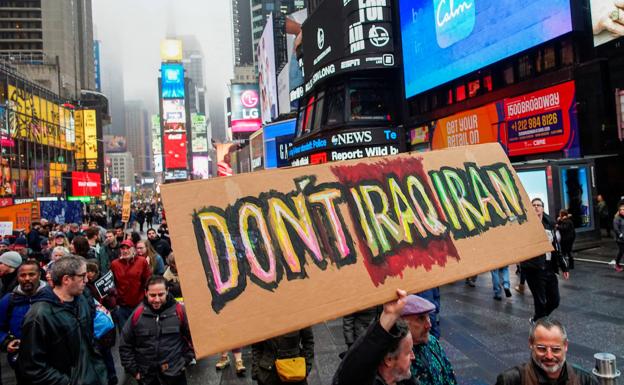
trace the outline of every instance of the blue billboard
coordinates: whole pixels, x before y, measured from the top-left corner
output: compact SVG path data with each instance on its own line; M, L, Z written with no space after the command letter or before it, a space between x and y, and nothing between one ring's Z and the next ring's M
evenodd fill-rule
M407 98L423 92L564 34L572 30L570 0L420 0L400 0L400 11L405 89Z
M162 99L183 99L185 95L184 92L184 69L182 64L176 63L163 63L161 66L162 88Z
M294 138L296 123L296 119L292 119L266 125L263 130L265 157L265 169L280 167L290 166L290 163L288 159L288 150L292 144Z

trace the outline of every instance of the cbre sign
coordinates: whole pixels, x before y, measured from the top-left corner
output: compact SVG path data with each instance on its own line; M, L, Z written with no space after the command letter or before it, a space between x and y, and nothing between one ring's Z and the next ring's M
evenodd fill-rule
M101 181L100 174L96 173L84 172L70 172L72 184L71 182L72 187L71 196L77 196L100 197L102 193L101 186Z

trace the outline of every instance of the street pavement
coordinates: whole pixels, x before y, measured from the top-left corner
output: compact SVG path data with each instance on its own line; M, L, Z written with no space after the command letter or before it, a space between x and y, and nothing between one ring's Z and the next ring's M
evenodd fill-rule
M442 299L441 318L442 344L455 370L459 383L469 385L493 384L498 373L507 368L526 361L529 357L528 348L528 320L533 312L533 302L529 291L521 295L512 290L514 296L499 301L494 301L490 273L484 273L479 276L474 288L464 285L464 280L441 287ZM577 262L569 281L560 280L561 305L553 314L566 325L570 342L567 360L590 370L594 364L593 354L599 352L609 352L616 355L619 368L624 370L624 272L617 274L609 263L616 254L614 242L607 240L600 247L575 253ZM309 385L330 385L332 377L339 363L338 354L346 349L342 335L341 320L333 320L314 326L315 346L315 359L313 370L308 379ZM248 370L245 376L239 378L231 366L222 371L215 371L216 356L200 360L188 372L189 384L228 385L253 385L250 374L251 360L250 348L244 348L243 357ZM5 385L15 383L12 371L6 365L6 357L2 356L2 378ZM514 273L516 266L510 266L512 287L517 284L518 278Z

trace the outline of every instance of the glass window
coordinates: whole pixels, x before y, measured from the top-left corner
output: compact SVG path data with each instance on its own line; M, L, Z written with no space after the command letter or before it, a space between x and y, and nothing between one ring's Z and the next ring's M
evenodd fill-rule
M297 137L303 135L303 123L305 115L305 107L304 109L303 107L299 109L297 123L297 130L296 128Z
M529 78L532 75L533 71L533 64L532 59L530 55L525 55L519 59L519 78L522 80Z
M313 118L312 114L314 106L315 98L314 96L311 96L308 101L307 105L305 109L305 114L302 128L303 130L302 135L306 135L307 134L311 131Z
M352 85L349 90L349 104L350 120L384 120L388 121L391 120L390 99L389 91L380 83L369 84L361 84Z
M572 42L568 40L566 40L561 42L561 64L564 65L569 65L573 64L574 60L574 51Z
M327 103L326 124L329 125L344 123L345 93L344 87L338 87L329 90L326 99L327 99Z
M505 85L510 85L514 83L514 69L513 64L509 64L504 70L503 72L503 76Z
M317 131L320 130L321 126L323 112L324 100L324 91L322 91L317 94L317 98L316 105L314 110L313 131Z

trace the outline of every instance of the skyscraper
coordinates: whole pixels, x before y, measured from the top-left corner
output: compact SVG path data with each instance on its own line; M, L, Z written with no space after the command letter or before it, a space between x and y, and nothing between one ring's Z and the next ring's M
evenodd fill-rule
M79 98L81 89L95 89L93 53L93 29L91 0L22 0L0 2L0 11L3 16L0 20L0 26L5 37L0 42L0 58L16 66L29 78L47 88L68 98Z
M125 104L125 124L127 135L127 139L128 151L133 155L135 168L138 173L151 170L151 133L149 115L142 101L127 101Z
M254 53L252 45L251 20L251 4L250 0L232 0L232 8L233 46L234 64L236 67L240 66L249 65L254 63Z

